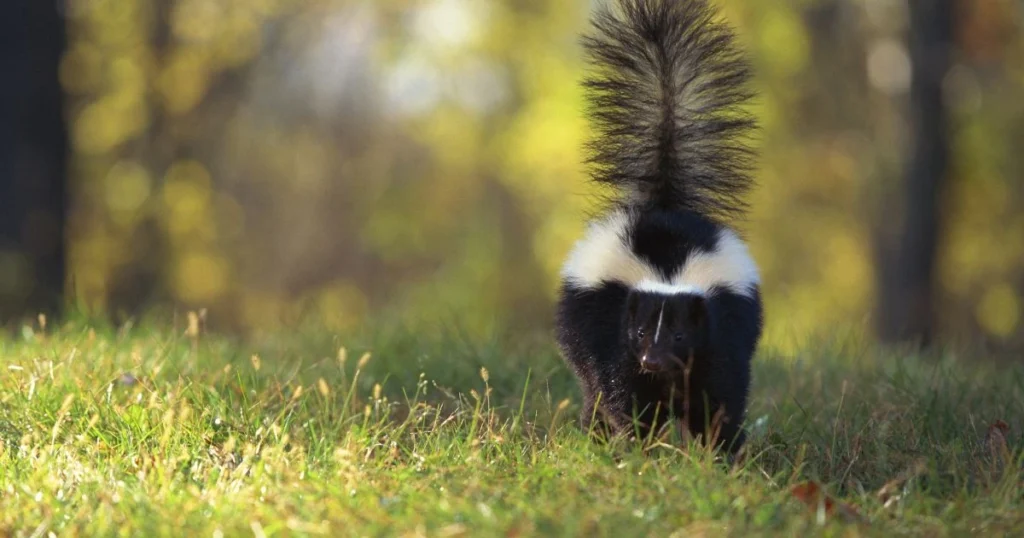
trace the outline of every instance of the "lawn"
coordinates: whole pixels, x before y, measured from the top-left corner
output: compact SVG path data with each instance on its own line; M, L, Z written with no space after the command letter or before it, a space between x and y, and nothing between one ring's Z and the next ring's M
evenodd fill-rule
M1024 365L996 364L968 354L918 357L840 341L811 345L795 357L759 356L751 405L749 457L733 470L719 464L704 450L666 442L598 444L577 428L579 393L548 338L484 341L424 331L383 330L342 337L314 327L239 344L226 338L152 326L112 328L73 322L58 329L28 329L0 339L0 530L4 535L261 536L296 535L367 536L889 536L1024 535L1024 496L1018 444L1024 423Z

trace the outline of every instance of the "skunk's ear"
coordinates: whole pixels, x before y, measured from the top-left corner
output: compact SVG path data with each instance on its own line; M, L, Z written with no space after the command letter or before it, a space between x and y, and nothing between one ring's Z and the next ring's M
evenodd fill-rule
M635 290L630 290L627 295L626 300L626 316L629 321L635 319L639 305L639 295Z
M710 318L709 305L706 297L702 295L692 295L688 302L688 313L690 321L695 325L699 326L703 326L707 324Z

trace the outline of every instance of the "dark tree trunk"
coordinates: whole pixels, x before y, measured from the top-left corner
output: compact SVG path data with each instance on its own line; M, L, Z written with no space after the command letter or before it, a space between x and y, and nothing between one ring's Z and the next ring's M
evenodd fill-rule
M877 320L879 337L886 342L911 342L926 344L931 340L936 321L935 269L941 222L939 211L940 195L947 178L949 155L946 108L943 101L942 84L950 66L953 43L953 0L910 0L909 50L912 66L912 78L908 108L908 119L911 155L907 161L903 183L893 206L897 214L883 215L889 222L880 226L898 226L882 245Z
M67 138L64 120L63 97L58 77L58 66L65 47L65 26L55 1L37 0L6 0L0 3L0 324L40 313L57 314L64 304L65 268L65 234L67 163Z

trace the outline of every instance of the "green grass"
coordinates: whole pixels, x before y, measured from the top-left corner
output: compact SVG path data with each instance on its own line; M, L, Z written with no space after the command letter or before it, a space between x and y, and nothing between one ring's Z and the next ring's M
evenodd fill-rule
M1024 366L991 364L970 357L926 359L840 344L811 346L798 358L759 357L751 406L749 459L730 471L696 447L592 443L576 426L579 397L574 381L545 338L516 345L396 332L342 338L314 329L240 345L226 339L145 328L113 330L70 324L61 330L0 338L0 532L6 535L259 536L291 535L372 536L591 536L1024 535L1024 511L1019 451L1014 449L1023 425ZM789 490L807 479L820 483L835 499L856 507L864 521L850 521L799 502ZM985 441L988 426L998 419L1009 424L1009 452ZM876 492L891 481L888 503Z

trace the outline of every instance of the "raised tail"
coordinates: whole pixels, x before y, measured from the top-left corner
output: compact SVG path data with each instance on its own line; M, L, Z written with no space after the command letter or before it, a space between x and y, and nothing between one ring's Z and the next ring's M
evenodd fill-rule
M715 12L707 0L610 0L614 7L601 6L592 20L594 31L582 41L593 69L584 81L597 134L588 146L595 180L618 188L628 205L692 210L709 217L727 218L741 215L746 208L744 196L752 186L751 169L753 153L745 141L756 125L752 116L741 108L754 95L747 87L751 73L729 27L714 19Z

